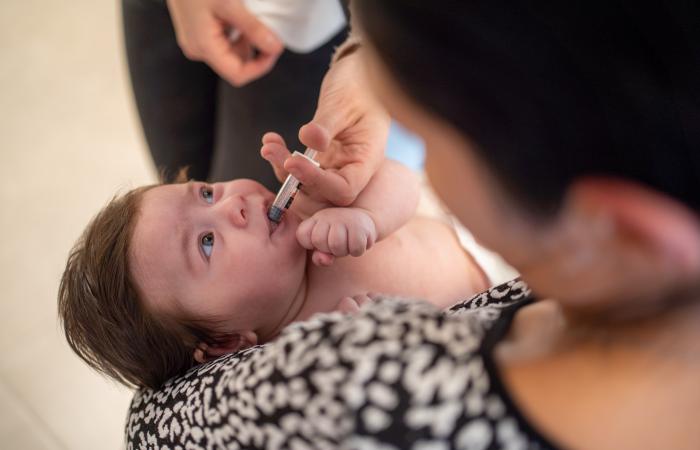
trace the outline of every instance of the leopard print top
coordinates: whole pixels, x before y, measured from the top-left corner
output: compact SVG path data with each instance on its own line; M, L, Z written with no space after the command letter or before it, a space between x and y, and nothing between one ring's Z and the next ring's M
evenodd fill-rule
M364 306L359 315L351 317L335 313L316 316L309 321L292 324L274 341L195 367L182 376L170 380L158 391L144 389L135 393L126 422L127 449L366 449L429 449L554 448L522 417L502 386L490 355L492 348L505 333L515 310L532 301L529 289L522 281L514 280L480 294L443 312L426 303L386 299Z

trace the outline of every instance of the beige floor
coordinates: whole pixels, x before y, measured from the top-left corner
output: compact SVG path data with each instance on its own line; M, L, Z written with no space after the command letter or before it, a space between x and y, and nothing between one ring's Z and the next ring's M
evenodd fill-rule
M93 373L71 353L56 323L56 290L67 252L92 214L116 191L154 179L135 118L122 51L119 1L4 0L0 2L0 200L1 269L0 342L0 447L10 449L115 449L123 447L122 430L130 393Z

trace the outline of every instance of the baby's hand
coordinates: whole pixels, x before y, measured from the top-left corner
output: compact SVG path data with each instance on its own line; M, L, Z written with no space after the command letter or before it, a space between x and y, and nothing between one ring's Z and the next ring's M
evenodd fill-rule
M341 299L336 307L336 311L344 313L354 314L358 312L359 310L365 303L373 301L373 294L362 294L349 297L344 297Z
M310 250L315 250L312 259L316 265L330 265L335 257L340 257L349 255L359 256L371 248L377 238L377 231L374 221L368 212L359 208L345 207L322 209L301 223L297 230L296 236L301 246ZM326 255L316 255L322 253Z

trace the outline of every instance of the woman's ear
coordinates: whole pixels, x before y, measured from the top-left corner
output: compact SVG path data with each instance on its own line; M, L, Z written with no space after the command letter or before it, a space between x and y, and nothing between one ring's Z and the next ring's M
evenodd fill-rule
M696 276L700 271L700 219L697 214L678 200L633 182L619 179L594 178L577 182L572 190L572 196L579 210L588 210L594 214L606 216L613 224L618 233L624 235L647 248L651 254L663 260L676 273L681 276Z
M217 336L215 344L208 344L203 342L199 342L193 353L194 360L200 363L207 362L227 354L232 353L248 348L257 344L257 335L252 331L248 330L246 331L236 332Z
M545 252L550 271L546 272L550 285L552 278L559 280L557 286L548 286L554 295L563 294L561 300L568 300L567 304L587 307L621 305L624 300L643 301L663 297L664 293L695 282L700 273L700 221L694 211L675 199L637 183L621 179L603 178L588 178L576 181L567 194L556 228L548 242L550 250ZM558 277L551 276L552 270L557 270Z

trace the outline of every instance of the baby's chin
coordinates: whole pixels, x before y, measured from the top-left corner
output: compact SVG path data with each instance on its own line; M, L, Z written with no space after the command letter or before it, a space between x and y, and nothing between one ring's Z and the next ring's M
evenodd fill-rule
M298 242L296 235L298 229L302 221L301 217L289 210L284 215L279 224L275 226L273 233L272 231L271 240L279 242L286 242L285 246L289 246L290 244L295 247L303 248Z

